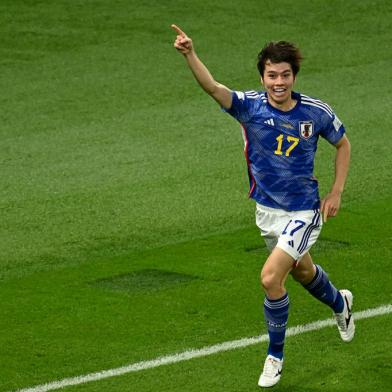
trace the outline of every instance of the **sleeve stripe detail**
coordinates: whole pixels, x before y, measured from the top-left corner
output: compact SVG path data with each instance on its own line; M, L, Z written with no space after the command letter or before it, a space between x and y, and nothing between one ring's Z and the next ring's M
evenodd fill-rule
M265 93L261 92L261 93L251 90L253 91L247 91L245 92L245 96L249 99L264 99L265 97Z
M302 104L316 107L322 110L327 113L329 117L333 118L333 113L332 115L330 111L329 111L323 107L317 104L308 102L303 102L302 100Z
M303 99L312 102L317 103L323 106L330 111L333 112L332 108L326 103L318 99L307 96L308 95L301 94L301 99Z
M327 113L329 117L334 118L334 117L333 113L324 107L316 103L300 101L305 105L313 106L322 110L326 113Z
M316 106L325 111L332 117L334 116L334 115L333 111L329 105L322 101L321 101L318 99L311 98L305 95L301 95L301 101L306 104L306 103L310 105L313 104L313 106Z
M256 91L252 90L250 91L246 91L245 94L248 95L258 95L258 93Z

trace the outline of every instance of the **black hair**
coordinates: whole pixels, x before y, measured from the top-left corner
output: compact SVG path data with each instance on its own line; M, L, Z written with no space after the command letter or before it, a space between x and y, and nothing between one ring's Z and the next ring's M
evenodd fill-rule
M290 64L293 72L294 76L299 72L300 68L300 63L303 58L301 53L299 49L292 43L285 41L280 41L276 42L271 42L265 45L258 55L257 67L262 78L264 74L265 65L268 60L274 63L286 62Z

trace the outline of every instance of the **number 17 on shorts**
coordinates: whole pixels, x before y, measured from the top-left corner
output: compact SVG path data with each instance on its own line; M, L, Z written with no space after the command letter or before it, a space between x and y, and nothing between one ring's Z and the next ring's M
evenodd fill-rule
M291 256L295 260L299 260L311 247L316 241L321 231L322 221L319 210L289 211L267 207L256 203L256 223L259 228L269 250L271 251L276 246L282 249Z
M294 213L290 218L282 231L278 239L277 246L281 248L289 254L296 260L300 259L311 247L316 241L320 233L322 224L321 218L319 210L307 210L305 211L299 211Z

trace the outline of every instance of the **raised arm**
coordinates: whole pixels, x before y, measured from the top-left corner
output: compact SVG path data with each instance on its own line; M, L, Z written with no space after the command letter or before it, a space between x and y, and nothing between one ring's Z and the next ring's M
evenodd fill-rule
M179 27L174 24L170 26L176 31L177 35L174 46L179 52L183 54L195 78L201 87L224 108L229 109L232 104L232 93L230 89L214 80L214 79L207 68L198 57L194 49L192 39L185 34Z
M336 145L335 172L335 179L331 190L321 202L320 210L321 210L323 217L323 221L326 222L329 217L334 217L338 212L340 207L341 201L341 195L343 192L348 172L350 159L350 155L351 147L348 139L345 134Z

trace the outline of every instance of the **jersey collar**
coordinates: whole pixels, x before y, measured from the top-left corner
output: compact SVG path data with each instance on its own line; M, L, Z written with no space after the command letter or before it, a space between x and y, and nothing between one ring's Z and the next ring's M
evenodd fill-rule
M269 103L268 98L268 94L269 93L265 92L265 96L267 97L267 105L270 110L280 114L290 114L297 110L298 106L299 107L301 100L301 96L299 93L292 91L291 95L292 99L296 100L296 102L295 106L291 109L287 111L284 111L274 107Z

